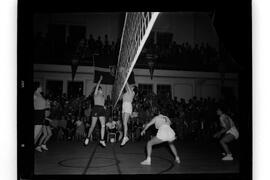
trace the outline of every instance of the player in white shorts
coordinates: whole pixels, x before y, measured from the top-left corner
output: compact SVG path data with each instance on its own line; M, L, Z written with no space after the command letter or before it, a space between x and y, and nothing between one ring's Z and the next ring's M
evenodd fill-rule
M180 164L180 159L178 155L177 151L173 143L173 142L176 138L175 137L175 133L171 127L170 126L171 122L169 118L168 117L161 114L160 114L156 116L144 127L144 128L141 133L141 135L144 135L146 130L152 125L155 124L156 129L158 129L157 135L147 142L147 156L146 160L142 161L141 164L144 165L151 165L151 160L152 146L158 144L165 142L168 142L169 146L175 157L175 161L179 164Z
M133 85L131 88L127 81L125 88L126 92L123 95L122 113L123 124L124 130L124 135L123 139L121 143L121 146L124 146L129 139L127 135L128 133L128 127L127 123L132 113L132 103L135 93L133 90L134 89Z
M221 159L227 161L233 160L233 157L231 152L227 144L234 140L238 139L239 135L239 133L232 119L227 115L223 112L221 108L218 108L217 111L217 115L219 115L219 118L220 124L222 128L220 131L215 134L214 133L214 138L220 138L223 134L223 136L220 141L219 141L226 154L224 155L226 156Z

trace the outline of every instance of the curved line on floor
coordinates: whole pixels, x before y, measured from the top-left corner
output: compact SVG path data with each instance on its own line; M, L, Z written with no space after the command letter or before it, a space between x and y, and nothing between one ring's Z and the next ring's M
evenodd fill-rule
M58 166L59 165L63 167L75 168L79 169L86 168L83 166L79 166L67 165L66 166L65 161L73 160L86 159L85 157L80 157L82 158L75 158L65 159L61 161L58 162ZM115 163L110 163L112 164L101 166L89 166L89 168L100 168L107 167L115 165ZM97 157L95 158L109 159L114 160L113 158Z

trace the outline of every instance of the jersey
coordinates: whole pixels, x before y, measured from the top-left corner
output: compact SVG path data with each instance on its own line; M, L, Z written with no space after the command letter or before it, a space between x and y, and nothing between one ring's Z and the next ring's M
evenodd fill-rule
M169 125L170 127L171 122L169 118L167 116L161 115L159 115L155 117L155 125L156 129L158 129L163 125Z
M46 107L47 103L45 99L43 98L41 94L35 93L34 96L34 109L37 110L44 110Z
M94 95L94 105L104 106L105 100L105 99L104 95L100 94L96 94L98 95Z

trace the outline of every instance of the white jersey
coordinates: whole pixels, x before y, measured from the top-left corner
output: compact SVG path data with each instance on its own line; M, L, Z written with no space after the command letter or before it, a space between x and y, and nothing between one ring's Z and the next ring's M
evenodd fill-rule
M220 117L220 122L222 127L227 128L228 125L229 127L228 128L236 127L235 126L235 125L233 121L228 115L224 114L223 113Z
M45 99L43 98L41 94L37 93L35 93L34 96L34 109L37 110L44 110L46 107L47 103Z
M171 122L169 118L166 116L159 114L161 115L156 116L155 119L155 125L156 129L159 129L162 125L166 125L170 126Z
M127 102L132 103L135 93L133 91L131 92L128 91L124 93L123 96L123 102Z
M158 131L156 137L161 140L164 141L168 141L170 142L175 140L176 139L174 130L170 127L171 122L167 116L161 115L159 115L155 117L155 126L157 130L158 128Z
M239 133L233 121L228 115L224 114L223 113L220 117L220 122L222 127L227 128L227 125L229 129L226 133L227 135L228 133L233 135L237 140L239 136Z

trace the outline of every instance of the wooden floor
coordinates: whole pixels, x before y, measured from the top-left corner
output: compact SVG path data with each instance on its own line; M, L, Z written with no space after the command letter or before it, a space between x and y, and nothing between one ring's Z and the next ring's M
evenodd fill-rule
M143 166L139 163L145 159L145 141L137 142L128 142L125 147L120 147L120 143L107 143L107 147L103 148L95 142L90 142L88 146L84 147L81 142L75 141L53 141L48 144L49 151L43 152L35 152L35 162L34 175L67 175L71 174L80 175L95 175L106 174L110 175L119 174L185 174L212 173L239 173L239 166L238 155L236 155L234 161L226 162L222 161L221 158L220 150L217 144L209 143L175 143L181 158L181 164L177 164L174 162L174 158L166 143L160 145L154 146L152 154L152 166Z

